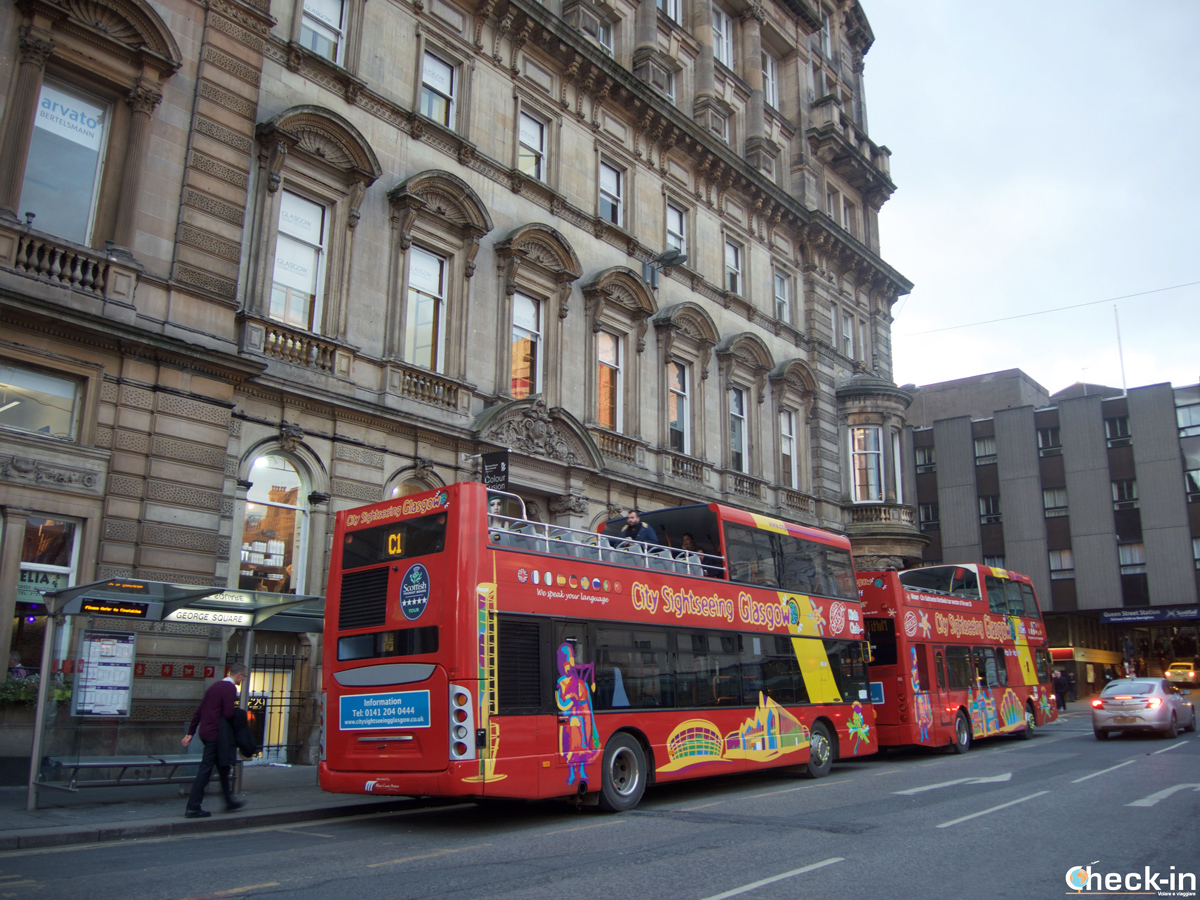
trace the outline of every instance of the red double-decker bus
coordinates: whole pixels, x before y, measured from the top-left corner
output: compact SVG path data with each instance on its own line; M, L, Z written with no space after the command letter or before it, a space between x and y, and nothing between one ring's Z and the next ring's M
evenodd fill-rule
M870 649L870 682L880 747L922 745L966 752L975 738L1011 733L1029 739L1037 727L1057 718L1057 707L1051 684L1051 663L1045 630L1031 580L1023 574L974 564L932 566L898 572L859 572L858 580Z
M529 521L518 498L489 492L481 483L461 484L338 513L326 603L321 786L331 792L510 798L570 798L610 810L631 809L650 783L779 766L799 766L815 777L826 775L835 759L875 752L862 620L847 539L712 503L644 513L660 542L642 543L622 538L619 519L592 533ZM502 515L488 509L489 497L508 504Z

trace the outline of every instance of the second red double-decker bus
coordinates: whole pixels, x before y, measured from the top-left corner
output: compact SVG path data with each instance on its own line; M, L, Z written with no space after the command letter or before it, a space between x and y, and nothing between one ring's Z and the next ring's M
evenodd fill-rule
M1045 631L1031 580L1019 573L973 564L932 566L898 572L860 572L858 578L871 654L869 669L879 742L882 747L912 745L952 748L965 753L975 738L1010 733L1030 738L1037 727L1058 717L1051 683L1051 664Z
M617 520L594 533L529 522L517 497L490 494L481 484L463 483L338 514L330 569L324 650L325 710L320 781L326 791L503 798L571 797L615 811L637 804L647 784L773 766L799 766L815 777L826 774L835 759L875 752L862 620L847 539L712 503L646 513L642 520L657 530L658 544L625 540ZM508 504L505 516L488 510L488 497Z

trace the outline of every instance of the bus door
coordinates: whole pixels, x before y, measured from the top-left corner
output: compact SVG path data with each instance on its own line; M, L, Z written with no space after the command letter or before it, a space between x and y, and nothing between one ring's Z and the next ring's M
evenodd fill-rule
M954 711L951 706L946 680L944 654L942 648L934 648L936 688L936 717L940 726L949 726L953 724L954 718Z
M929 646L923 643L914 642L909 647L910 665L910 686L913 692L913 712L917 729L917 742L923 744L934 743L933 727L934 717L933 705L937 700L937 694L930 691L929 657Z

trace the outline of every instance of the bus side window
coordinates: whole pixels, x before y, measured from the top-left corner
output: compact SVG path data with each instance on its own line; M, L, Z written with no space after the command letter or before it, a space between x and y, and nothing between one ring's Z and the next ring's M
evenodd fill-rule
M1037 618L1041 619L1032 585L1020 583L1020 589L1024 608L1022 614L1027 617Z
M935 669L938 689L944 691L946 687L944 669L943 654L942 650L938 649L935 652Z
M946 655L947 675L949 690L964 690L973 686L975 682L973 665L971 659L970 648L963 646L946 646Z
M773 535L765 531L725 522L726 549L731 579L769 587L777 587L779 583L776 567L775 543L772 539Z
M995 658L995 667L999 686L1007 686L1009 681L1006 650L1002 647L994 647L993 651Z
M917 690L924 692L929 691L928 650L928 646L923 644L913 644L912 649L915 654L916 665L918 678L918 685Z
M1013 581L1006 582L1007 611L1007 615L1026 616L1025 601L1021 588L1025 586L1019 582Z
M989 605L989 611L994 614L1003 615L1008 614L1008 598L1006 594L1005 582L994 576L988 574L985 578L985 584Z
M964 568L955 568L952 591L952 595L970 599L980 599L979 587L976 574L973 570Z
M974 654L975 670L981 684L988 687L995 687L999 685L999 679L997 663L993 648L975 647Z

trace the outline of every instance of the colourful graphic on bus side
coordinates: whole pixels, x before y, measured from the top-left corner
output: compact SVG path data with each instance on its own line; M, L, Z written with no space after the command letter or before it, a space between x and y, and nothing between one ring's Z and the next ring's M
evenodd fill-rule
M669 761L656 770L661 773L678 771L699 764L741 760L766 762L808 747L811 735L808 729L785 709L760 692L758 705L751 716L736 729L723 737L716 725L706 719L690 719L677 726L668 738L667 747Z
M594 688L594 664L578 665L575 659L575 648L568 642L563 642L557 652L559 678L557 683L556 700L559 712L558 721L560 754L568 766L568 786L587 779L586 766L596 760L601 752L591 699Z
M851 754L858 755L860 744L870 744L870 727L865 720L861 703L855 702L852 707L852 714L847 723L848 735L854 739L855 743Z
M500 741L500 724L492 718L496 712L496 648L495 617L497 592L495 583L482 583L477 585L476 594L478 645L477 667L479 700L477 719L480 728L488 737L487 747L479 751L479 775L464 777L464 782L481 783L500 781L508 776L495 773Z
M910 647L910 686L914 693L914 703L919 731L919 743L930 743L930 728L933 722L933 714L932 705L929 694L921 691L921 686L917 652L917 647Z

